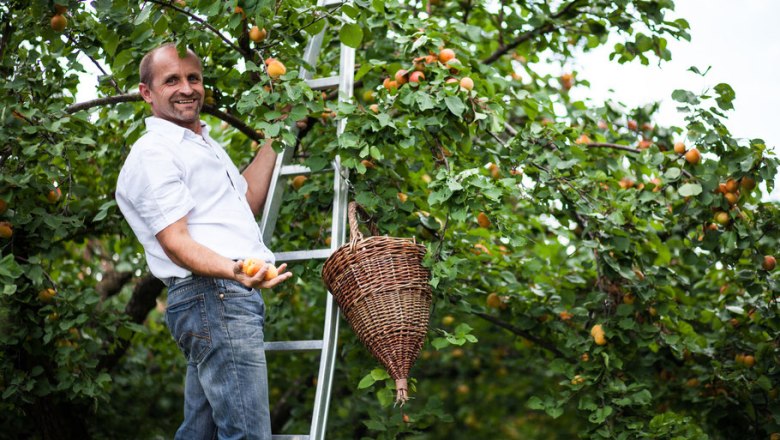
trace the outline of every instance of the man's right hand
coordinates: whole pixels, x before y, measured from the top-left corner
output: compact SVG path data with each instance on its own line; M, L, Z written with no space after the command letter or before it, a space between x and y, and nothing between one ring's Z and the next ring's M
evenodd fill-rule
M252 276L247 275L244 271L244 260L239 260L234 263L233 271L235 279L247 287L254 288L272 288L286 280L292 277L292 273L285 271L287 264L285 263L279 266L278 271L278 276L266 281L265 276L271 265L266 263Z

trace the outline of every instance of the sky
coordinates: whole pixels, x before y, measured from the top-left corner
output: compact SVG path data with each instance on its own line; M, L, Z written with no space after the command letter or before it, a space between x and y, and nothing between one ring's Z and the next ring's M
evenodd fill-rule
M572 97L578 99L588 98L598 102L610 97L631 107L657 101L662 102L658 120L658 124L684 127L683 115L676 112L671 95L676 88L699 92L709 89L722 82L730 84L735 91L734 110L727 113L729 119L725 122L734 137L748 139L759 138L764 140L768 148L780 155L780 126L776 119L779 115L777 105L780 101L780 85L776 76L780 68L780 26L776 25L780 14L780 0L675 0L675 12L669 19L684 18L690 23L691 42L670 40L668 47L672 54L672 60L659 66L651 60L650 65L644 66L637 61L622 65L609 61L610 45L578 57L572 65L580 77L587 78L592 86L578 97L576 87L572 89ZM704 78L687 70L693 65L702 71L712 67ZM780 189L776 188L771 194L765 196L765 200L780 201ZM780 179L775 178L776 185L780 185Z

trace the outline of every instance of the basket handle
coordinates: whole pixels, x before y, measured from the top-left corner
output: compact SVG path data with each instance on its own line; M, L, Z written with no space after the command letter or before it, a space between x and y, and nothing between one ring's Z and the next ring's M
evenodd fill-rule
M364 217L370 219L371 218L362 206L353 200L348 206L348 217L350 228L350 249L353 250L359 240L365 238L359 229L359 222L358 217L359 213ZM378 235L378 230L376 225L373 221L369 221L369 228L372 235Z

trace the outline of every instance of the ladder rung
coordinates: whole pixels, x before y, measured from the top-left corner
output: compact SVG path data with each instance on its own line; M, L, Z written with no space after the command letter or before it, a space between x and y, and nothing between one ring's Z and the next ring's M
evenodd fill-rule
M303 351L321 351L323 344L323 340L301 340L299 341L285 341L265 342L264 345L265 351L294 351L298 352Z
M272 440L309 440L309 435L272 435Z
M305 174L311 174L312 172L310 168L306 166L302 165L286 165L281 167L280 176L298 175ZM329 172L333 171L332 166L328 166L317 172Z
M325 249L309 250L298 251L282 252L273 253L277 261L286 262L291 262L315 259L327 259L333 251L329 248Z
M338 86L340 79L338 75L337 76L325 77L323 78L307 79L306 82L312 90L320 90L324 89Z

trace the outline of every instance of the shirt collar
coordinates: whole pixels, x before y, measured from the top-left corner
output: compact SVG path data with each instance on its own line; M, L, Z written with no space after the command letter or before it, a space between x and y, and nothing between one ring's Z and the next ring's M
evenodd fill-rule
M178 143L182 142L187 135L194 138L198 138L202 137L191 130L180 126L172 122L155 116L152 116L145 119L147 132L159 134ZM201 133L204 138L208 137L209 127L205 122L201 120Z

